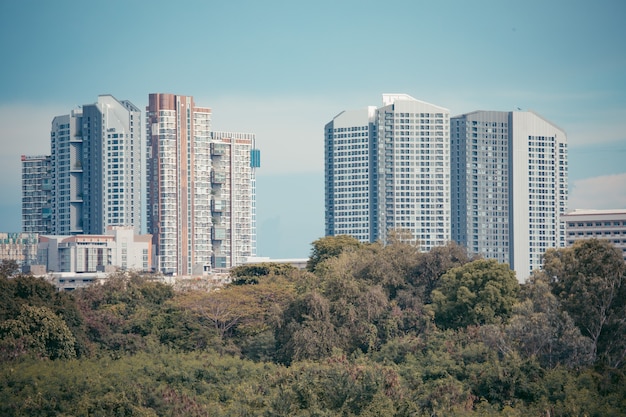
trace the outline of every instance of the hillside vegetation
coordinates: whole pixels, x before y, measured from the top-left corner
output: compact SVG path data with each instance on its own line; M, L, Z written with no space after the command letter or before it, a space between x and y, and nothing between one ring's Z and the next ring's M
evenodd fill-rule
M46 281L17 273L14 264L5 260L0 267L0 415L19 416L520 416L626 416L626 267L619 251L605 241L583 240L570 248L546 251L543 270L535 273L528 282L520 286L513 271L495 261L469 257L461 247L451 244L423 253L398 237L387 245L364 244L345 236L321 238L313 243L307 271L274 263L241 266L231 270L232 283L216 291L178 290L135 273L118 273L103 284L70 293L59 293Z

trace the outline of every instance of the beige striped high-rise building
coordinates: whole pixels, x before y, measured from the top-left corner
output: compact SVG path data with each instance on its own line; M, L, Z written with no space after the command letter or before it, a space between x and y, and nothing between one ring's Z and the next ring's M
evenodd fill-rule
M193 97L170 94L150 94L146 115L147 131L147 226L156 248L156 270L167 274L190 275L203 275L215 269L228 268L244 262L246 257L255 255L254 192L255 169L258 165L258 152L254 148L255 138L253 134L211 132L211 108L196 106Z

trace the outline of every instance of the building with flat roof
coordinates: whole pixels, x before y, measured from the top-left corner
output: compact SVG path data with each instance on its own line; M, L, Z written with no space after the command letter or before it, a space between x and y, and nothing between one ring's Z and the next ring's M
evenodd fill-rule
M387 241L392 231L403 232L419 245L422 250L445 245L450 239L450 184L449 111L444 108L418 100L406 94L383 94L382 107L369 107L359 110L342 112L325 126L325 232L327 236L350 235L364 242Z
M567 210L568 184L567 141L565 131L533 112L525 111L504 112L500 111L476 111L451 118L451 191L452 239L464 246L471 252L509 264L515 270L518 280L524 282L533 270L542 267L542 255L550 248L560 248L565 246L565 229L560 217Z
M37 263L46 266L46 271L51 272L78 273L112 272L118 269L151 272L153 264L152 235L135 235L133 226L110 226L104 235L54 235L40 236L37 251Z
M206 275L217 269L229 268L242 263L247 256L254 256L256 248L255 201L255 170L259 165L260 153L255 147L255 135L248 133L211 132L211 108L196 106L193 97L170 94L150 94L146 117L147 129L147 188L148 206L147 220L148 232L152 234L156 250L157 270L165 274L187 275Z
M23 268L32 265L36 263L37 256L38 234L34 233L0 233L0 260L14 260Z
M350 235L363 242L375 241L375 195L378 185L375 174L377 170L376 158L377 156L375 140L376 136L375 125L376 107L371 106L363 109L344 111L337 115L325 127L325 235Z
M594 238L608 240L621 251L626 262L626 209L609 209L603 210L577 209L561 215L561 220L565 223L566 235L566 246L572 246L577 240Z
M255 135L250 133L218 132L211 132L211 162L212 168L211 193L212 199L211 203L212 229L211 237L213 254L212 259L212 268L220 269L227 268L243 264L247 258L256 255L256 169L260 164L258 150L255 149Z

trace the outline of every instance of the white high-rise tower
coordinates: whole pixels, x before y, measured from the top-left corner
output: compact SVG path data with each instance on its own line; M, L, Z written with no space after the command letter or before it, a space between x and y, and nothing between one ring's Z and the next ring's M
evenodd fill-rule
M449 111L441 107L417 100L405 94L384 94L382 107L340 113L325 127L326 235L349 234L363 241L387 241L390 232L396 231L410 234L423 250L446 244L450 239L450 184Z
M566 212L568 191L567 139L564 131L535 113L524 111L505 112L497 111L478 111L451 118L452 239L467 247L469 251L509 264L515 271L519 280L524 282L533 270L541 267L541 257L548 248L565 247L565 230L558 217Z
M104 234L109 226L132 226L138 234L141 228L141 139L140 110L128 101L120 101L109 95L100 95L96 103L82 106L65 115L53 118L51 130L52 232L59 235L80 234Z

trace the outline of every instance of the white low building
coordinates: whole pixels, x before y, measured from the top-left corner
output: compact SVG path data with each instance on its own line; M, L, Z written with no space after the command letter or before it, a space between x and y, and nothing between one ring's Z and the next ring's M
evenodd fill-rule
M561 221L565 222L566 234L566 242L567 246L571 246L577 240L594 238L599 239L604 239L609 241L622 252L624 258L626 261L626 209L588 210L577 209L569 212L561 216Z
M104 272L88 273L81 273L57 272L56 273L52 273L45 276L59 291L71 291L87 287L95 283L100 284L104 283L108 278L109 274Z
M40 236L37 252L37 263L45 266L47 272L87 273L110 272L117 269L143 271L151 271L153 266L152 236L148 234L136 235L132 227L128 226L109 226L105 235Z
M306 268L308 262L308 258L301 258L279 259L273 259L269 257L247 257L244 263L244 265L256 264L261 263L267 263L288 264L298 269L302 270Z

